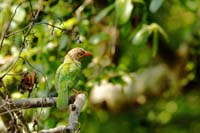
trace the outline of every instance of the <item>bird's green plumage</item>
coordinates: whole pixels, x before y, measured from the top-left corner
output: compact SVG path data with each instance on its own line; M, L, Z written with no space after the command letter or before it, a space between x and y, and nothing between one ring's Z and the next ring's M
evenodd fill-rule
M76 85L77 81L81 71L81 64L80 62L69 58L65 61L64 62L64 63L60 65L56 72L55 81L55 85L58 95L57 102L56 104L57 108L62 109L66 109L68 106L68 99L69 91L73 89Z

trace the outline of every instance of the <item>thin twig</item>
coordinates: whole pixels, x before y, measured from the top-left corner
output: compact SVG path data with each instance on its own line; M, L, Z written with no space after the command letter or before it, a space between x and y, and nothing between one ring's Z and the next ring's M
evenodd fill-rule
M15 66L18 61L23 50L23 47L21 47L20 52L19 50L18 56L12 65L8 68L7 72L4 73L0 78L1 79L3 79Z
M9 37L17 34L21 32L22 32L28 28L29 28L29 24L27 25L21 29L15 31L5 35L5 37Z
M46 22L35 22L33 26L34 28L35 25L39 25L42 24L47 25L60 30L63 32L67 32L67 30L63 28L57 26ZM30 27L30 24L27 25L21 29L15 31L5 35L5 37L9 37L17 34L22 32Z
M33 19L34 17L33 10L31 0L28 0L29 2L30 7L31 11L31 15Z
M12 22L15 15L16 15L17 9L21 6L23 2L21 2L21 4L20 2L16 8L15 8L14 12L11 17L10 21L8 23L6 28L3 32L1 38L0 47L0 51L2 49L3 43L6 36L6 34L8 31L10 27L11 23Z
M38 22L35 24L42 24L47 25L60 30L63 32L69 32L64 28L62 28L52 24L45 22Z

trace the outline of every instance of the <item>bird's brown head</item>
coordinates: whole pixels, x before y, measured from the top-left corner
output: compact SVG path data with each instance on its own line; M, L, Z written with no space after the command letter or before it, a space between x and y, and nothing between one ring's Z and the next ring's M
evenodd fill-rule
M92 54L88 51L84 50L83 48L77 47L78 48L74 48L69 51L65 57L65 60L70 59L80 61L83 57L87 56L91 56Z

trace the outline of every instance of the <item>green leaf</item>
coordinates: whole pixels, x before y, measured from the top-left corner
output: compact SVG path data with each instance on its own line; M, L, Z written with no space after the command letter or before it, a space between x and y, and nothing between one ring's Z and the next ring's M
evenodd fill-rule
M111 5L107 7L100 11L100 12L95 18L95 22L99 22L100 21L107 15L108 15L108 14L112 9L113 11L114 5L115 4L111 4Z
M144 25L135 35L132 41L132 44L137 45L143 44L146 43L146 42L148 38L152 33L152 32L158 32L163 36L166 41L168 41L168 37L166 33L162 28L161 26L156 23L153 23L149 25ZM155 33L157 34L159 33Z
M132 0L133 3L137 3L144 4L145 3L144 0Z
M161 6L164 1L165 0L151 0L150 6L149 9L152 13L155 13Z
M158 25L157 29L162 36L163 34L163 38L164 37L166 41L169 41L167 33L164 31L162 27Z
M168 40L168 35L167 34L161 26L156 23L151 23L153 24L150 24L148 28L150 29L148 30L152 32L156 30L164 37L164 38L167 42Z
M108 35L106 33L102 32L97 34L96 34L92 36L89 40L90 43L95 44L101 43L100 42L108 39Z
M151 33L149 30L148 25L145 25L137 32L132 40L132 44L136 45L140 45L146 43L146 42L148 38Z
M124 24L129 20L133 9L133 5L131 1L132 0L116 0L115 5L116 11L117 23L120 25Z
M158 33L156 29L153 33L153 51L152 56L155 57L158 49Z
M195 13L196 12L198 11L198 4L199 6L198 2L200 1L196 0L192 0L190 1L186 0L182 0L181 3L182 6L188 10Z

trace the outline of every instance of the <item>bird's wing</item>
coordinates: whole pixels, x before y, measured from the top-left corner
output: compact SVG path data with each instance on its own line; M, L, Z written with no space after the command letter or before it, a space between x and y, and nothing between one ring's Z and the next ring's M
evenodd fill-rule
M55 78L56 84L55 82L58 94L58 98L57 101L58 101L57 103L59 108L62 108L67 106L68 104L68 99L69 89L71 89L75 86L77 79L77 78L81 71L81 66L75 62L72 62L68 63L63 63L58 69L56 73L56 80Z
M59 79L61 75L59 74L61 74L61 70L63 66L63 64L61 64L58 68L55 75L55 87L57 91L59 91L57 90L61 87L59 86L60 84L59 83Z

